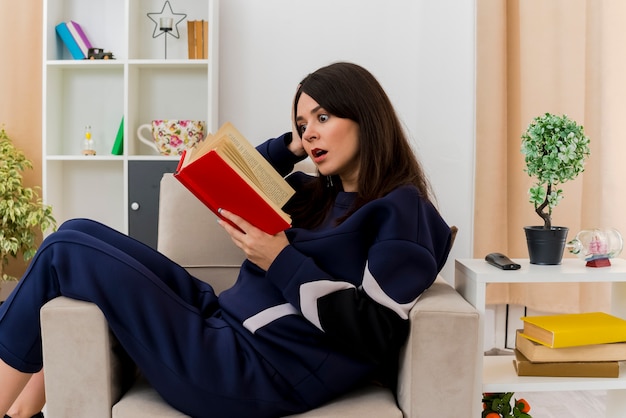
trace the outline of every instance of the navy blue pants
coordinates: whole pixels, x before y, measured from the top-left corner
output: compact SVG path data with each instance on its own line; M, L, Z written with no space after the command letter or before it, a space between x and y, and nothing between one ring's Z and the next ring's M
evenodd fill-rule
M194 417L269 417L289 414L302 408L291 396L292 391L256 353L251 344L237 334L222 317L217 298L211 286L189 275L186 270L151 248L97 222L81 219L66 222L54 233L45 239L16 289L0 308L0 359L21 372L34 373L42 367L42 355L39 310L46 302L60 295L97 304L104 314L112 331L145 376L166 401L179 410Z

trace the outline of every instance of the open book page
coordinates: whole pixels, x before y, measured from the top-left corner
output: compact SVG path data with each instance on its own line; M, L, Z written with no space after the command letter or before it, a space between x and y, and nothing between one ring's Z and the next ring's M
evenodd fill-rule
M253 147L252 149L258 155L255 155L247 149L235 149L236 145L231 142L226 141L218 146L217 151L224 158L228 160L241 170L249 180L262 190L269 199L281 208L294 193L293 189L284 180Z
M241 173L261 190L277 207L282 207L291 197L295 192L284 179L231 123L225 123L214 136L207 137L202 145L192 153L189 163L209 151L214 149L224 158L237 167Z
M254 182L257 182L265 192L268 197L279 206L282 207L295 192L283 178L247 140L236 129L232 124L227 123L220 129L220 133L228 137L230 142L236 149L248 168L250 169L253 174ZM241 164L241 160L233 162Z

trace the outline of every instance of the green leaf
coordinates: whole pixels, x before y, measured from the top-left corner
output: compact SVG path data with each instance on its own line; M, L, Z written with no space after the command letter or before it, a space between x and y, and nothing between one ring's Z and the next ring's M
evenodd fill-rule
M565 115L559 116L548 113L534 118L522 135L521 151L524 156L525 166L524 171L530 176L535 178L537 182L529 191L529 201L534 204L536 211L544 202L548 202L542 209L540 216L549 219L553 208L559 203L563 196L560 190L547 196L548 190L554 186L576 178L580 173L584 172L584 161L590 156L589 139L585 134L583 126L579 125ZM542 198L539 186L543 186L544 194Z
M0 129L0 265L5 266L10 258L14 258L21 252L26 260L30 259L36 253L38 233L56 229L56 223L50 206L44 204L37 192L38 188L24 187L22 172L26 169L32 169L32 164L21 151L15 148L4 129Z

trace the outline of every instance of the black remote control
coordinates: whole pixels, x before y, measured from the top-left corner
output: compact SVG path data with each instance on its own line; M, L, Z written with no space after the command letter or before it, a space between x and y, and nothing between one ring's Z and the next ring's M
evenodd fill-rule
M505 270L517 270L521 268L520 264L515 263L505 255L500 253L490 253L484 258L488 263L498 268Z

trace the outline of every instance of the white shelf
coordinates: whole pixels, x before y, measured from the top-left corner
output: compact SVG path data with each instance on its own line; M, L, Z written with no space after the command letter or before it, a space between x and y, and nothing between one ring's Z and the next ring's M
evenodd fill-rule
M530 264L528 259L513 259L522 267L518 270L505 271L492 266L482 259L462 259L456 260L456 267L473 280L480 283L536 283L549 282L553 283L562 282L621 282L626 280L626 259L611 259L611 267L594 268L586 267L584 261L576 258L567 258L562 260L562 264L546 266Z
M192 60L184 59L166 59L168 60L160 59L135 59L133 60L129 60L128 64L132 66L143 67L159 67L163 68L184 67L207 67L210 62L206 59L196 59Z
M620 364L620 376L617 378L588 378L517 376L513 363L513 356L501 355L503 356L488 356L484 357L482 392L527 392L560 391L601 390L605 390L626 389L626 373L624 364Z
M182 66L195 67L207 67L211 62L207 59L196 59L192 60L186 59L139 59L123 60L119 59L101 60L84 60L56 59L46 61L46 65L50 68L73 69L92 69L112 67L118 67L121 69L126 65L142 67L157 67L170 68Z
M97 155L93 156L77 155L49 155L45 157L47 161L121 161L125 160L123 156L107 155Z
M155 162L170 167L179 157L164 157L138 140L136 133L138 127L155 119L188 119L205 121L208 133L218 129L219 31L219 0L198 0L173 4L173 12L187 14L186 20L177 24L179 39L165 34L153 39L154 24L146 13L161 12L163 0L44 0L43 36L42 181L43 201L52 205L53 214L59 223L75 217L93 218L124 232L129 232L129 207L132 176L144 176L136 163L130 175L129 162L146 162L145 168L155 177ZM56 24L72 20L79 22L93 46L113 53L114 60L73 60L55 31ZM187 20L208 20L209 59L188 59ZM81 155L85 125L91 125L97 156ZM124 121L123 155L111 155L122 117ZM167 36L167 60L164 55L164 36Z
M482 259L460 259L455 261L455 286L461 295L476 308L481 315L479 332L484 334L484 316L486 309L486 286L491 283L541 283L606 282L612 284L612 299L611 312L626 319L626 259L611 259L611 267L594 268L586 267L584 261L573 258L565 258L560 265L546 266L530 264L528 259L514 259L522 267L518 270L502 270L492 266ZM626 377L625 364L620 364L620 376L616 378L583 378L518 376L512 362L513 356L481 356L477 359L479 374L476 384L480 392L532 392L582 390L607 390L607 410L606 417L615 418L626 418ZM475 400L474 408L478 414L481 409L479 400ZM484 348L480 346L480 352L484 352Z
M127 157L128 161L179 161L181 157L177 156L169 156L137 155L132 155L134 156L129 156Z
M124 62L116 59L112 60L72 60L66 59L64 60L48 60L45 65L49 68L72 69L76 69L78 68L87 70L92 69L115 67L123 68Z

